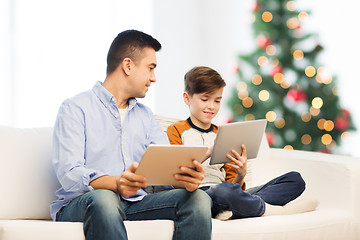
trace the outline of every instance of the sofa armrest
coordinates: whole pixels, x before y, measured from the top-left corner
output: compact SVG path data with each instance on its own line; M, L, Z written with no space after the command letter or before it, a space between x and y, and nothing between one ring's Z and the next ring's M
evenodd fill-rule
M273 173L276 176L292 170L300 172L306 183L306 190L303 195L317 198L320 202L320 208L338 208L353 213L355 217L359 220L360 212L360 158L345 156L320 153L304 151L276 149L270 149L270 162L272 166Z

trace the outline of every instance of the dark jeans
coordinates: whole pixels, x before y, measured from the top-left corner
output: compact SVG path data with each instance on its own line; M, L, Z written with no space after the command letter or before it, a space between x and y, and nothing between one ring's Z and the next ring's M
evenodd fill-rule
M257 187L247 189L244 192L239 184L233 184L229 182L224 182L215 186L201 188L211 197L213 202L212 215L214 218L219 212L229 210L233 212L233 218L238 218L255 217L263 215L265 211L265 202L269 204L282 206L295 199L302 194L305 189L305 183L301 176L298 172L289 172L272 180L265 184Z
M88 192L74 199L57 214L57 221L71 221L84 223L84 233L87 240L98 240L102 239L111 240L127 239L127 235L123 220L144 220L169 219L174 221L174 230L173 239L203 239L209 240L211 236L211 198L201 190L197 190L191 193L183 189L174 189L147 195L141 201L135 202L124 201L120 199L118 195L111 191L107 190L96 190ZM143 229L138 230L143 232Z

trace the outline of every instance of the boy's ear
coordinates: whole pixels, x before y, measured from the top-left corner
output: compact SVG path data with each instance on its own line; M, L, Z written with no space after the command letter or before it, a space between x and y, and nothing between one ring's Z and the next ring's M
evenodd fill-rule
M184 92L183 95L183 99L186 105L189 105L190 104L189 95L187 92Z

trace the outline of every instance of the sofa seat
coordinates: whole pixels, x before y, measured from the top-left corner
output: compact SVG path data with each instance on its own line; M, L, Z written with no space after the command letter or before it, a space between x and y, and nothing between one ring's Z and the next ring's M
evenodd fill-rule
M213 219L213 239L225 240L238 239L255 240L259 239L274 240L285 240L290 239L294 240L313 239L335 240L344 239L355 239L356 234L353 230L353 219L347 212L334 209L321 209L315 211L301 214L272 216L225 221ZM44 220L0 220L0 240L22 240L26 239L47 240L77 240L85 240L82 229L82 223L64 222L55 222ZM172 240L173 222L169 220L159 220L155 221L124 221L128 232L129 239L166 240Z
M360 159L346 156L300 151L269 148L264 138L262 145L257 159L248 162L247 187L255 186L264 183L277 176L290 171L299 171L306 182L306 191L299 197L309 197L317 199L321 204L315 211L292 215L272 216L224 221L213 219L212 240L230 240L234 239L259 240L304 240L360 240ZM50 220L49 204L56 198L54 194L59 186L51 165L52 128L41 128L25 129L0 126L0 193L0 240L84 240L82 223L54 222ZM168 220L155 220L153 221L125 221L128 235L130 240L154 239L158 240L172 239L173 222ZM158 118L164 129L174 120L170 119Z

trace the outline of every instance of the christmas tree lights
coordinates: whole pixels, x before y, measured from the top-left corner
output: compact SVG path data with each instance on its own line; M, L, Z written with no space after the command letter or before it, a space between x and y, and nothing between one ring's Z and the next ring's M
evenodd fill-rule
M236 69L239 76L239 82L233 90L233 97L229 99L228 105L232 110L234 121L261 119L265 118L268 122L266 136L270 146L288 149L294 149L330 152L340 144L341 139L345 138L351 130L355 130L350 112L340 106L336 83L336 77L332 75L330 70L320 65L317 61L317 57L323 48L312 33L305 34L301 24L309 18L309 12L297 10L296 1L276 0L257 0L253 7L253 27L255 36L256 48L252 53L239 56L239 65Z

